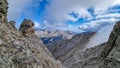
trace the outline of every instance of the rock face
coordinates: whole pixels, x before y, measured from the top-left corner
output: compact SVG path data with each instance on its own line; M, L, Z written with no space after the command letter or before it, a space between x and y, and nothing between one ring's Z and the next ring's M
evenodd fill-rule
M2 0L1 2L0 0L0 21L4 21L8 18L5 17L7 17L7 13L8 9L7 11L8 7L7 4L8 6L8 4L6 0Z
M21 23L20 29L19 29L21 33L25 36L34 35L35 31L34 33L34 24L31 20L25 19L24 20L22 24Z
M118 21L114 27L114 28L111 34L110 35L110 36L105 48L101 54L100 53L99 59L103 60L103 63L99 66L102 68L119 68L120 66L120 21Z
M18 29L15 27L15 23L17 22L14 21L9 21L9 24L16 30Z
M98 46L96 46L92 48L90 48L84 51L77 51L73 54L74 55L70 57L70 60L68 59L62 62L67 66L67 63L68 65L69 63L68 68L100 68L98 63L98 66L96 63L98 62L96 62L98 55L100 55L104 49L106 44L107 43L104 43ZM64 58L63 56L62 60Z
M0 0L0 68L64 68L64 67L60 62L55 60L52 56L51 54L43 44L37 37L34 33L33 29L32 27L34 26L33 22L27 19L27 20L25 19L21 25L20 32L16 30L14 30L14 28L11 24L7 22L7 7L8 9L7 5L7 1L5 0Z

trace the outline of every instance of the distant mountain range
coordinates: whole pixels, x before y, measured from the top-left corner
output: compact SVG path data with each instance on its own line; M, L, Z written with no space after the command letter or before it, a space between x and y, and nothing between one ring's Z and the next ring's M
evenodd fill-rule
M71 39L76 33L69 31L53 30L40 29L36 29L35 32L36 35L42 40L44 44L47 44L59 41L65 39Z
M85 47L85 45L88 41L89 43L90 38L96 33L94 32L87 32L83 33L75 35L70 39L63 40L49 44L48 43L47 47L55 57L56 58L60 58L60 57L65 55L71 52L73 52L71 54L75 52L73 51L79 50L77 49L83 50Z
M101 68L119 68L120 66L118 58L120 54L119 53L116 47L120 47L119 37L120 33L119 34L120 26L120 22L116 22L118 23L114 26L114 24L109 25L101 28L99 31L95 32L86 32L77 34L72 32L66 32L58 30L54 31L40 30L36 30L36 33L39 38L43 41L46 46L56 59L61 61L67 68ZM113 25L114 27L113 31L112 32ZM114 64L116 65L111 65Z
M63 64L69 68L101 68L99 67L106 68L118 68L120 67L119 60L118 60L120 55L118 51L116 50L120 50L117 48L120 47L120 41L117 40L120 40L119 35L120 37L120 22L117 22L117 23L114 27L113 31L111 31L110 26L112 29L113 25L110 25L102 28L97 32L88 32L82 33L75 35L70 39L62 40L61 41L52 43L47 45L48 50L49 49L56 59L59 59ZM111 64L116 64L114 65ZM107 28L108 27L110 28Z
M57 34L57 37L55 32L52 36L52 38L48 36L47 35L47 39L46 36L43 41L46 41L47 42L46 46L56 59L60 60L66 67L71 68L89 68L90 63L87 63L88 62L92 62L93 64L90 66L92 67L94 63L94 61L96 61L96 63L94 64L97 64L96 57L97 58L104 58L100 56L102 55L107 56L107 54L104 55L103 53L107 53L107 48L108 46L108 52L110 48L110 42L107 42L109 39L110 41L109 37L110 33L111 33L112 29L109 29L113 27L113 25L109 25L107 26L106 26L102 28L100 28L102 29L96 32L86 32L77 34L73 33L72 32L72 37L68 39L69 38L62 38L63 36L64 35L60 36L59 35L61 34ZM104 63L102 63L103 67L104 68L105 68L104 65L105 67ZM67 33L68 35L70 34L71 36L71 33ZM100 64L99 66L99 63L98 63L98 68L99 68ZM115 28L115 26L113 31L114 33ZM50 42L48 41L52 40L52 42ZM106 61L102 60L104 61L102 62L108 62ZM85 65L86 63L89 65ZM97 67L93 67L93 68L97 68ZM49 33L54 33L52 32L51 32ZM111 35L110 37L111 39ZM104 52L105 50L106 52ZM114 56L113 58L115 58ZM110 28L107 28L108 27Z

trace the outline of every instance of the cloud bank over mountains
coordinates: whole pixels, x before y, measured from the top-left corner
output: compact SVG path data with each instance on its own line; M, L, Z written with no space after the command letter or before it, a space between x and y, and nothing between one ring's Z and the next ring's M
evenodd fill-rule
M103 26L107 24L112 23L118 20L119 17L120 19L120 13L117 12L118 9L120 9L120 8L115 9L113 8L116 6L120 5L120 0L88 0L90 1L86 0L70 0L72 1L66 0L68 1L62 0L52 0L49 6L47 7L46 12L47 13L45 17L47 21L48 20L49 22L62 23L66 23L66 21L69 21L67 20L75 22L81 18L82 18L88 21L89 22L84 22L81 26L80 24L80 29L82 30L86 30L90 29L91 31L91 27L93 30L95 27L95 29ZM69 14L71 13L75 13L73 14L77 16L75 17ZM92 10L89 10L90 9ZM112 12L113 11L115 12Z
M24 13L28 14L28 18L30 15L34 15L34 13L29 10L33 5L35 9L36 8L40 8L35 6L40 5L40 1L41 2L47 1L48 3L44 10L43 9L43 14L41 17L37 17L41 19L41 20L40 24L39 22L37 23L41 25L42 26L38 26L42 28L55 29L62 29L63 31L63 27L66 30L77 31L82 32L86 31L97 30L104 26L108 25L109 24L114 23L120 19L120 0L89 0L34 0L36 1L30 0L23 0L25 1L17 0L8 0L10 9L9 7L8 18L10 20L14 20L20 16L21 16L22 13ZM13 5L16 4L16 6ZM39 10L38 13L40 13ZM41 7L43 7L42 5ZM26 9L27 7L28 9ZM70 20L70 24L69 22Z

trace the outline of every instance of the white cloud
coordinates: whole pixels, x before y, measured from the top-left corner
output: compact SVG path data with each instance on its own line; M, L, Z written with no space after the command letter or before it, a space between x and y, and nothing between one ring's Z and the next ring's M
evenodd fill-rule
M70 20L74 22L78 20L79 18L90 19L92 18L92 15L86 10L88 9L84 9L83 8L79 9L75 9L74 12L75 13L79 14L78 15L78 17L76 18L72 17L74 16L67 15L66 19ZM71 12L72 12L72 11L71 10Z
M59 27L58 29L65 31L73 31L71 32L81 33L85 31L81 30L78 28L80 26L74 26L70 24L71 25L68 25L64 27Z
M34 22L35 24L35 28L40 28L41 26L39 22Z
M120 5L120 0L101 0L97 1L96 5L94 5L94 14L103 14L111 7L118 5ZM95 2L92 3L95 4Z
M21 13L25 12L25 7L32 1L30 0L23 0L25 1L17 0L8 0L9 5L7 6L9 6L8 13L8 19L11 20L16 20L18 18L19 20L19 18L21 14Z
M66 22L70 20L70 21L75 22L80 18L83 18L87 20L97 19L100 18L100 20L91 21L86 23L86 24L81 25L80 28L84 30L87 30L95 28L95 29L101 27L99 26L105 24L105 22L113 21L111 22L118 20L114 17L119 17L120 15L119 13L111 14L106 14L108 11L108 9L117 5L120 5L120 0L51 0L48 2L50 2L46 8L46 10L44 12L45 15L41 18L44 22L45 19L47 23L42 23L45 24L40 26L42 26L49 29L50 28L55 29L55 28L57 29L62 27L68 27L68 28L69 29L72 28L67 25L66 26ZM28 9L25 8L30 7L40 8L38 7L43 0L23 0L25 1L17 0L8 0L9 5L8 16L8 20L13 20L18 21L16 20L20 19L21 14L29 15L26 17L32 16L33 18L34 13L32 12ZM92 8L94 12L92 13L97 16L96 17L92 16L92 14L87 10L90 8ZM72 13L78 14L78 16L77 17L73 17L73 16L69 14ZM115 12L120 10L118 9L116 10L110 10L111 12ZM108 19L103 19L107 17L111 17ZM78 30L78 28L73 28L76 30ZM67 28L65 28L66 30Z
M39 3L43 0L23 0L25 1L17 0L7 0L9 5L7 6L9 6L8 11L8 20L15 20L16 21L20 19L20 15L21 17L22 15L23 14L30 18L30 14L32 16L34 13L31 12L30 9L27 8L32 8L33 7L38 8L38 4L39 6L38 2Z
M59 23L63 24L67 23L65 22L69 20L75 22L80 18L83 18L87 20L94 19L94 18L90 12L87 10L90 8L92 8L94 12L93 13L93 14L98 16L103 14L107 14L105 13L109 10L108 9L117 5L120 5L120 0L51 0L49 4L46 9L45 14L46 14L43 19L46 20L51 24L53 24L53 26L59 27L57 26L59 25L54 25L54 23L58 22L57 23L57 24ZM71 13L75 13L79 15L76 17L76 18L68 14Z
M96 19L101 18L99 19L103 18L119 18L120 16L120 14L118 13L114 13L112 14L107 14L99 15L94 18L98 18Z
M51 23L46 20L44 20L42 27L45 29L53 29L51 30L59 29L62 25L62 27L66 27L67 25L66 24L61 22L55 22L57 23L53 22L55 23Z
M108 18L110 19L105 19L95 20L85 23L84 24L79 26L80 30L89 31L93 30L97 30L104 26L106 26L106 25L114 23L120 19L112 18Z

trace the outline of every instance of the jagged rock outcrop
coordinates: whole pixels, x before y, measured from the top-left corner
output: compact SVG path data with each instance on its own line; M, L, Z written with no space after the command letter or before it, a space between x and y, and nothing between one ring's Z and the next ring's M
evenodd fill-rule
M102 68L119 68L120 66L120 21L118 21L114 27L114 28L110 35L108 42L107 42L106 46L103 51L98 58L98 59L103 60L103 63L99 66Z
M20 31L24 36L35 35L34 32L35 34L34 29L34 24L31 20L27 19L24 19L24 20L21 25L19 31L20 29Z
M7 13L8 9L7 11L8 7L7 4L8 6L8 4L6 0L1 0L0 3L0 21L6 21L7 19Z
M33 22L32 24L30 20L24 20L24 23L21 24L23 25L21 26L24 26L20 28L20 32L16 30L15 31L11 24L7 22L7 8L8 10L7 4L8 4L6 0L0 0L0 68L64 68L64 67L60 62L55 60L54 58L51 54L43 44L37 37L34 33L32 26L33 28ZM24 24L26 24L24 25L22 24Z
M9 21L10 26L16 30L18 29L15 27L15 23L17 22L14 21Z

